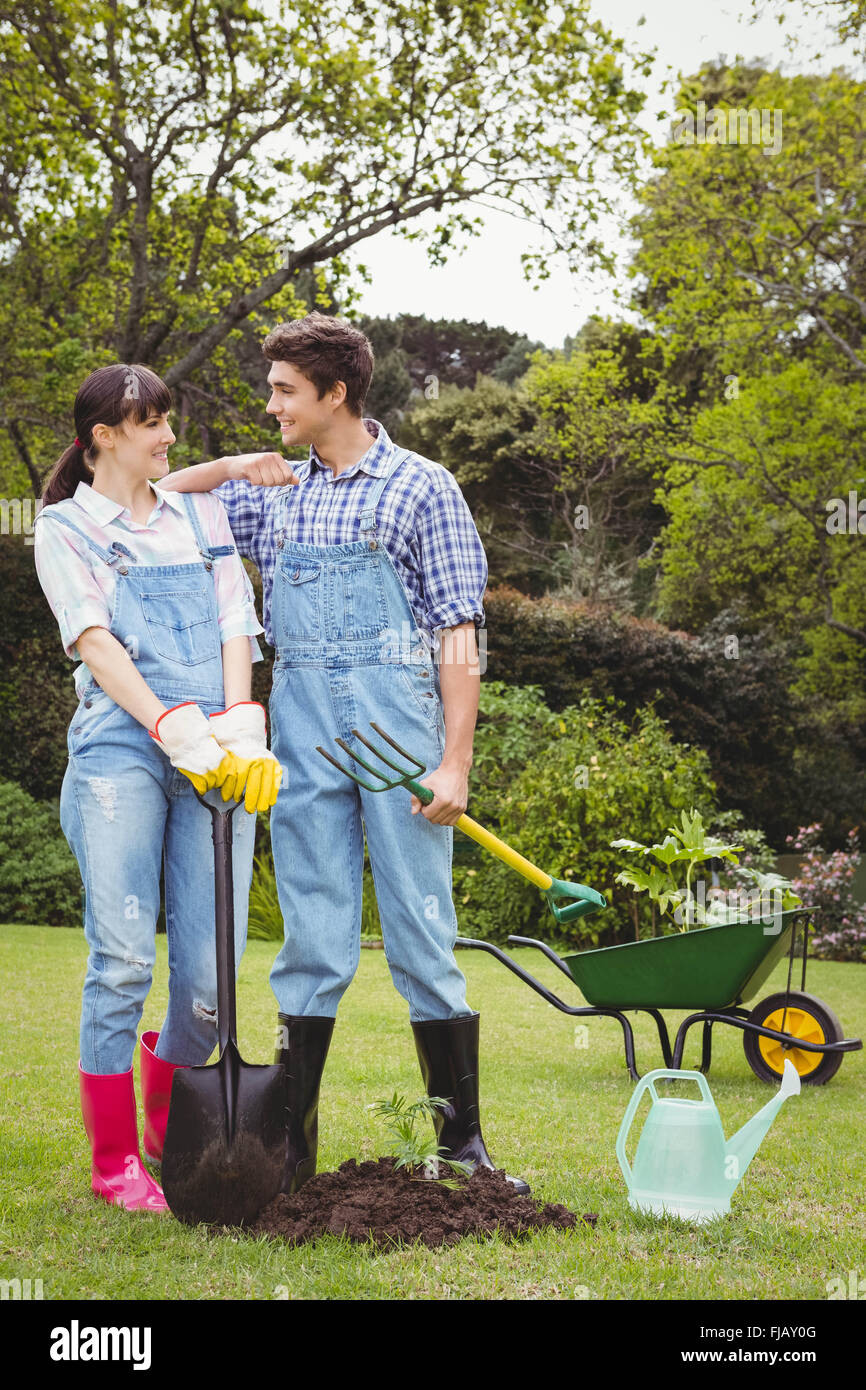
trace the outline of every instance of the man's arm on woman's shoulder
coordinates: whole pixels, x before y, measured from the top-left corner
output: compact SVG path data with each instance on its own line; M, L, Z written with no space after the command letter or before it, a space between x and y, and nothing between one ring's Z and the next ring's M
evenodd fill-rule
M158 488L184 492L215 492L225 508L234 540L241 555L251 559L252 542L261 525L265 488L297 484L299 480L290 465L278 453L259 453L225 457L212 461L179 469L157 482Z

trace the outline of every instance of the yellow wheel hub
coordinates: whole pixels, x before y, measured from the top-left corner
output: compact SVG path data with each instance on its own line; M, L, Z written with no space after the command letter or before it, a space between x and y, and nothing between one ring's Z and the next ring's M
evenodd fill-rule
M826 1041L825 1034L817 1019L805 1009L795 1006L775 1011L762 1020L762 1026L785 1033L808 1042L821 1044ZM790 1060L801 1077L811 1074L822 1062L824 1054L802 1050L795 1045L787 1047L774 1039L759 1036L759 1049L767 1065L781 1076L783 1072L785 1059Z

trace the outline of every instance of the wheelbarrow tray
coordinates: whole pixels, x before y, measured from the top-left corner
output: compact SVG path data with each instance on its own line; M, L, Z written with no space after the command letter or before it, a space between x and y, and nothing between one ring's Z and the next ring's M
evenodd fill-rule
M794 918L802 915L802 909L793 909L763 920L746 920L573 954L562 959L589 1005L617 1009L632 1008L719 1009L737 1005L754 995L789 948Z

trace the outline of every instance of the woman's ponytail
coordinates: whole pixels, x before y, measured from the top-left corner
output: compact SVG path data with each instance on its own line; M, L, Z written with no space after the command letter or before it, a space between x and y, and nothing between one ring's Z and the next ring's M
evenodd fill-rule
M76 441L65 450L54 466L42 494L43 505L47 506L74 495L79 482L91 483L94 471L86 463L86 451L77 437Z

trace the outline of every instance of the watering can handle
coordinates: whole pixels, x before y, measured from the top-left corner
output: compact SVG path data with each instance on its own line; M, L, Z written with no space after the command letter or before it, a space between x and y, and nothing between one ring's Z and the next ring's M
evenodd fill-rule
M640 1080L633 1093L622 1121L616 1142L616 1154L627 1185L631 1188L632 1171L627 1159L625 1149L625 1142L641 1098L645 1090L649 1089L655 1102L659 1100L654 1083L663 1078L695 1080L700 1088L704 1099L711 1102L712 1098L706 1078L703 1073L695 1071L668 1069L657 1069L648 1073Z

